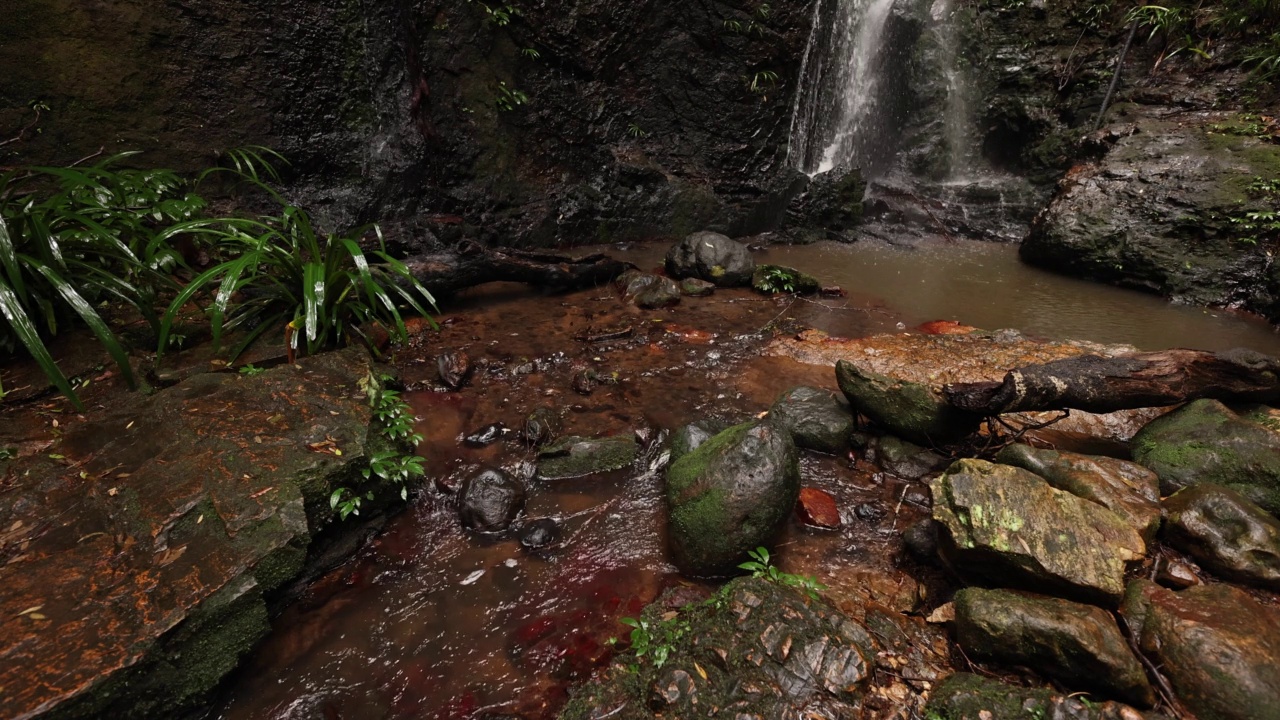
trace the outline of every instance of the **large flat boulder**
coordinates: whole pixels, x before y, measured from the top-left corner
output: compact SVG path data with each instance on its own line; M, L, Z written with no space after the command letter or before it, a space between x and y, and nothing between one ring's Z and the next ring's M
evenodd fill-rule
M1223 577L1247 584L1280 591L1280 521L1241 495L1227 488L1210 484L1201 484L1181 491L1166 500L1168 519L1163 535L1168 544L1193 556L1205 567Z
M1124 574L1128 563L1142 558L1147 548L1135 529L1110 510L1049 485L1044 479L1020 468L973 459L961 459L930 483L934 502L933 517L941 524L940 549L943 558L964 576L996 585L1022 587L1096 603L1117 605L1124 592Z
M0 576L0 717L133 717L171 715L212 688L269 629L264 595L292 579L302 569L313 534L333 518L327 497L336 486L355 486L368 462L371 412L357 383L371 371L367 352L354 349L311 357L252 377L228 372L196 375L153 395L124 394L117 405L88 415L86 422L72 425L46 455L19 460L0 508L4 563Z
M834 366L842 360L852 363L862 371L922 385L938 392L946 384L1002 380L1008 369L1044 363L1085 354L1098 354L1108 357L1136 351L1132 346L1099 344L1083 342L1043 342L1030 339L1013 330L979 331L963 334L933 334L911 333L885 334L853 339L833 337L815 329L792 336L780 336L765 348L766 354L787 357L804 364ZM1142 426L1166 411L1158 407L1101 414L1075 412L1051 426L1054 431L1127 442ZM1056 419L1061 413L1014 413L1003 417L1016 426Z

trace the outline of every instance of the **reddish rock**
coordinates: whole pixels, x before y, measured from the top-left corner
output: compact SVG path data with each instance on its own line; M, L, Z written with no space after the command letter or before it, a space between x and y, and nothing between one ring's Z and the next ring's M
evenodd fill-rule
M916 328L917 331L924 334L936 335L967 334L977 330L977 328L949 320L938 320L924 323Z
M841 526L841 519L835 499L829 494L824 491L812 488L801 488L797 507L797 512L802 521L812 526L835 529Z

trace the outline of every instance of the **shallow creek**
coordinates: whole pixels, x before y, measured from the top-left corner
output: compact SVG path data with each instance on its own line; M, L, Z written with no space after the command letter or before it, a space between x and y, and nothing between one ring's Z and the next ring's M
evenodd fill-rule
M690 298L670 310L642 311L623 302L612 288L549 296L504 283L474 290L446 304L441 332L421 334L398 358L425 440L419 449L436 486L451 486L484 465L522 471L534 455L513 437L482 448L465 447L460 437L494 421L516 428L530 411L544 404L564 412L564 434L596 435L638 432L646 438L704 416L740 421L762 412L780 392L799 383L835 387L831 370L757 354L774 331L809 326L847 337L887 331L944 318L986 328L1016 327L1033 336L1131 343L1145 349L1179 346L1221 349L1238 345L1280 354L1280 339L1267 324L1235 313L1174 306L1145 295L1057 277L1018 264L1014 247L956 241L912 250L879 245L776 247L758 253L757 260L794 266L847 289L848 297L818 301L763 297L744 290L720 291L710 298ZM526 516L556 518L563 540L551 550L530 554L509 537L485 538L462 531L448 496L431 483L359 556L321 579L276 621L276 631L237 677L214 718L389 718L552 717L570 687L609 657L608 639L623 632L617 618L636 615L665 588L683 582L665 559L660 474L646 471L657 444L634 470L568 481L531 481ZM870 600L907 611L944 581L904 558L899 532L928 512L923 488L883 475L859 460L809 455L803 460L802 481L836 496L845 525L841 531L814 532L792 521L776 551L784 571L817 575L837 603L853 609ZM458 393L437 386L434 357L446 350L464 350L478 366L471 384ZM648 270L660 264L665 245L605 249ZM570 379L587 367L618 382L600 384L589 396L573 391ZM583 340L629 328L628 336L598 343Z

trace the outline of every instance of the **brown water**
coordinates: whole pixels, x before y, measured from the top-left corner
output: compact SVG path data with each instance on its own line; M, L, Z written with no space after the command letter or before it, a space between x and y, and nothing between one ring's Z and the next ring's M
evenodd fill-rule
M412 391L431 479L448 487L485 465L525 471L533 453L512 439L474 450L459 443L462 435L494 421L515 427L539 404L563 410L566 434L652 433L708 416L739 422L765 409L782 390L797 384L835 385L830 370L756 354L762 342L791 319L849 337L948 318L983 327L1017 327L1046 337L1128 342L1147 348L1180 345L1213 349L1241 345L1277 353L1280 342L1269 327L1242 315L1174 306L1145 295L1072 281L1019 266L1011 247L960 243L913 251L875 245L778 247L759 254L759 261L793 265L850 290L848 298L818 301L760 297L744 290L725 291L666 310L642 311L622 302L611 288L550 297L505 284L468 292L449 306L441 332L421 335L397 360ZM552 717L569 687L608 658L608 639L624 631L617 618L634 615L665 588L681 582L666 559L660 473L649 472L650 452L631 470L571 481L531 482L527 517L554 517L563 526L561 545L540 554L526 553L509 537L481 537L461 530L449 495L429 485L359 557L320 580L275 623L277 629L238 677L214 718L236 719ZM802 481L835 495L846 524L837 532L809 530L792 520L777 548L783 570L819 576L837 603L855 612L868 598L902 610L912 609L935 578L903 557L899 532L926 512L920 485L896 480L848 458L806 456ZM478 367L471 385L457 393L435 385L435 356L445 350L465 350ZM572 376L588 368L619 381L582 396L571 388ZM658 264L665 247L641 246L614 253L647 268ZM630 336L604 343L580 339L625 329Z

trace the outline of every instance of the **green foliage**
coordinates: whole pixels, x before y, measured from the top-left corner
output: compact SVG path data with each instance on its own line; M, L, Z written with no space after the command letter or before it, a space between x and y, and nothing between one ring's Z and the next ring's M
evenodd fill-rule
M767 293L792 293L797 292L798 280L795 273L785 268L774 266L763 271L758 290Z
M79 408L79 401L45 345L45 339L77 321L88 327L110 354L131 386L135 382L125 351L98 309L107 300L132 307L154 327L157 323L154 305L158 292L174 287L169 274L183 262L173 243L179 238L204 232L189 222L204 210L207 202L171 171L120 169L116 164L135 153L122 153L85 168L28 167L0 174L0 311L6 322L0 326L0 351L13 352L19 344L35 359L51 382Z
M748 554L753 560L739 564L739 568L751 572L753 577L766 579L776 584L801 590L812 600L817 600L819 592L827 588L811 576L804 576L781 572L771 561L771 557L766 547L759 547Z
M404 307L429 318L425 307L434 305L434 299L403 263L387 254L380 228L371 228L377 240L372 264L359 242L367 230L361 229L342 235L317 233L307 212L287 204L278 216L204 222L202 228L217 240L216 250L224 260L193 278L174 298L161 318L157 355L164 352L174 322L183 308L209 290L214 296L205 311L211 322L214 344L219 347L224 331L235 329L247 331L230 354L231 361L261 333L287 322L286 337L292 351L304 348L308 355L341 344L365 322L381 323L400 341L408 337L401 314Z
M239 374L251 377L264 373L267 369L258 367L252 364L247 364L238 369Z
M502 112L507 112L511 111L527 102L529 98L525 93L517 89L509 87L505 82L499 82L496 94L495 104L498 110Z
M1137 22L1139 27L1148 31L1147 41L1159 38L1163 45L1155 64L1156 69L1163 60L1183 52L1188 52L1207 59L1213 56L1220 41L1227 38L1238 40L1232 53L1223 59L1241 63L1263 78L1273 76L1280 68L1280 0L1218 0L1214 2L1190 2L1186 0L1171 0L1167 5L1145 5L1134 8L1125 17L1125 23Z
M627 134L634 138L641 138L648 137L649 133L644 130L636 123L630 123L627 129Z
M763 70L755 73L748 79L747 86L750 91L756 93L764 93L773 88L776 87L779 76L775 71Z
M531 59L536 60L540 58L540 53L536 49L529 47L531 48L524 48L520 50L520 53L526 57Z
M426 474L420 457L400 448L417 446L424 438L413 430L414 418L411 408L398 391L388 388L391 376L371 373L360 381L360 388L365 394L372 412L374 430L391 445L390 449L375 452L370 459L370 466L361 471L364 479L399 485L401 499L407 498L409 480ZM364 499L372 500L374 491L370 490L361 495L345 487L338 487L330 495L330 507L337 512L342 520L353 514L357 515Z
M509 3L505 3L501 5L490 5L484 2L477 0L467 0L479 5L483 10L485 14L485 22L500 27L510 24L513 18L521 15L522 11L517 7Z

